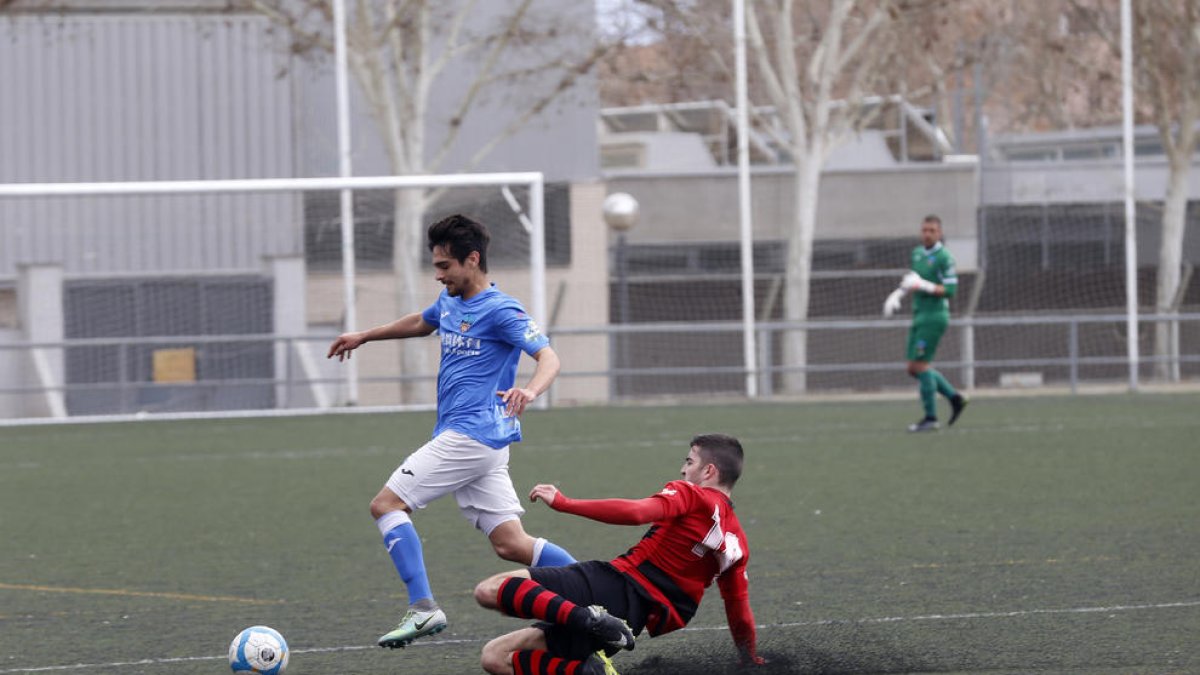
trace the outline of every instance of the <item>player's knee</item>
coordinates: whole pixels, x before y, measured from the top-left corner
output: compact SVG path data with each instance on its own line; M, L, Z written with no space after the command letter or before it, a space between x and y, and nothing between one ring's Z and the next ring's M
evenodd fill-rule
M384 491L374 497L370 503L369 509L373 518L377 519L390 512L398 510L408 510L404 502L394 495Z
M496 601L499 583L496 577L491 577L478 583L474 591L474 597L477 603L482 607L489 609L493 609L497 607Z
M370 503L369 509L372 518L377 519L381 517L391 509L386 508L383 500L377 495Z
M501 638L496 638L487 643L484 647L481 654L481 667L488 673L495 675L508 675L512 673L511 656L503 645Z
M522 542L506 539L492 542L493 548L497 556L505 560L525 564L529 563L527 550L528 546L521 546Z

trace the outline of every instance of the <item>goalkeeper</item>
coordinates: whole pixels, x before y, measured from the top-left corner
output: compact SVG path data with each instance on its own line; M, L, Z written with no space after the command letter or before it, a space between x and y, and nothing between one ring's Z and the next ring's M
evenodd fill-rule
M937 415L936 393L945 396L951 405L951 414L948 424L953 425L968 404L968 399L958 392L941 373L930 366L939 342L949 323L949 298L954 297L958 286L953 257L942 243L942 229L940 217L931 214L925 217L921 226L922 245L914 248L911 254L911 271L905 274L898 288L889 295L884 304L884 315L890 317L898 310L905 295L913 293L913 318L907 341L907 373L918 380L924 417L908 427L910 432L936 431L939 427Z

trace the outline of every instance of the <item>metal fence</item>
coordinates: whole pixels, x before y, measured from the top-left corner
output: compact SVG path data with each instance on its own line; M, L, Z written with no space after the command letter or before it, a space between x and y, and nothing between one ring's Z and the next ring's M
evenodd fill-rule
M345 384L342 372L323 358L331 335L280 336L270 334L79 339L39 343L0 343L0 361L25 377L5 377L0 398L20 399L24 406L8 406L10 421L24 419L112 418L253 412L262 414L333 409ZM1129 367L1123 340L1124 314L1082 314L1078 315L969 317L957 319L946 333L936 366L967 389L1013 386L1058 386L1074 392L1088 384L1123 383ZM903 372L902 345L908 322L891 320L824 320L800 323L766 322L756 325L760 361L757 368L762 398L838 392L868 393L912 388ZM609 382L608 400L633 400L663 396L741 395L746 371L739 362L740 322L672 322L588 327L561 327L551 331L556 344L605 336L613 346L626 339L639 359L599 369L575 368L565 360L560 378L598 378ZM1200 313L1139 316L1144 341L1140 369L1145 381L1200 379ZM784 332L808 331L809 362L802 365L781 362L779 344ZM1172 338L1169 353L1156 357L1149 354L1154 325L1167 325ZM188 351L188 365L181 377L155 360L155 354L172 353ZM396 384L419 380L433 388L434 376L387 377L362 374L363 384ZM681 359L680 343L688 338L707 342L708 352L695 354L696 364ZM784 377L798 371L806 374L805 392L783 390ZM672 346L674 358L657 364L654 359L656 342ZM84 370L71 364L92 363ZM724 352L728 359L711 358Z

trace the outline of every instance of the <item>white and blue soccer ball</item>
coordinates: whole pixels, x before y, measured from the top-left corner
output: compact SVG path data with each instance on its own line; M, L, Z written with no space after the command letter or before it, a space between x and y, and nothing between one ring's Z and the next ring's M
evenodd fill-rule
M229 651L229 662L233 673L258 673L262 675L282 675L287 667L289 651L286 641L279 632L269 627L260 625L247 628L239 633L232 641Z

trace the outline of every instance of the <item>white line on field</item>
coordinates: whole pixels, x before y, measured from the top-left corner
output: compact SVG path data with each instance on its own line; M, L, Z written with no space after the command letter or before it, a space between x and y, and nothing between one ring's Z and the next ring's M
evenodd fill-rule
M845 619L835 619L765 624L758 624L757 629L772 629L817 626L858 625L908 622L1011 618L1038 615L1107 613L1200 607L1200 600L1164 603L1047 609L1018 610L1001 612L981 612ZM146 659L135 661L0 669L0 675L112 668L142 665L154 665L226 659L226 655ZM345 652L378 649L375 645L359 645L291 650L295 654ZM485 639L452 639L417 642L410 647L431 647L440 645L481 643ZM727 626L691 626L680 630L689 632L728 630Z
M848 619L833 619L758 625L759 629L858 624L874 624L908 622L1005 618L1011 618L1036 615L1107 613L1131 611L1199 607L1200 600L1167 603L1050 609L1019 610L1003 612L985 612L907 616ZM707 626L703 627L685 627L682 631L703 631L726 630L727 626Z
M170 658L144 658L139 661L118 661L110 663L75 663L68 665L41 665L41 667L23 668L14 668L0 671L0 675L11 673L58 673L65 670L88 670L100 668L124 668L130 665L163 665L175 663L190 663L196 661L222 661L228 657L226 654L219 656L182 656ZM292 650L292 653L326 653L333 652L378 650L380 645L347 645L339 647L314 647L304 650ZM468 640L432 640L421 643L414 643L409 647L431 647L441 645L477 644L485 640L477 639Z

